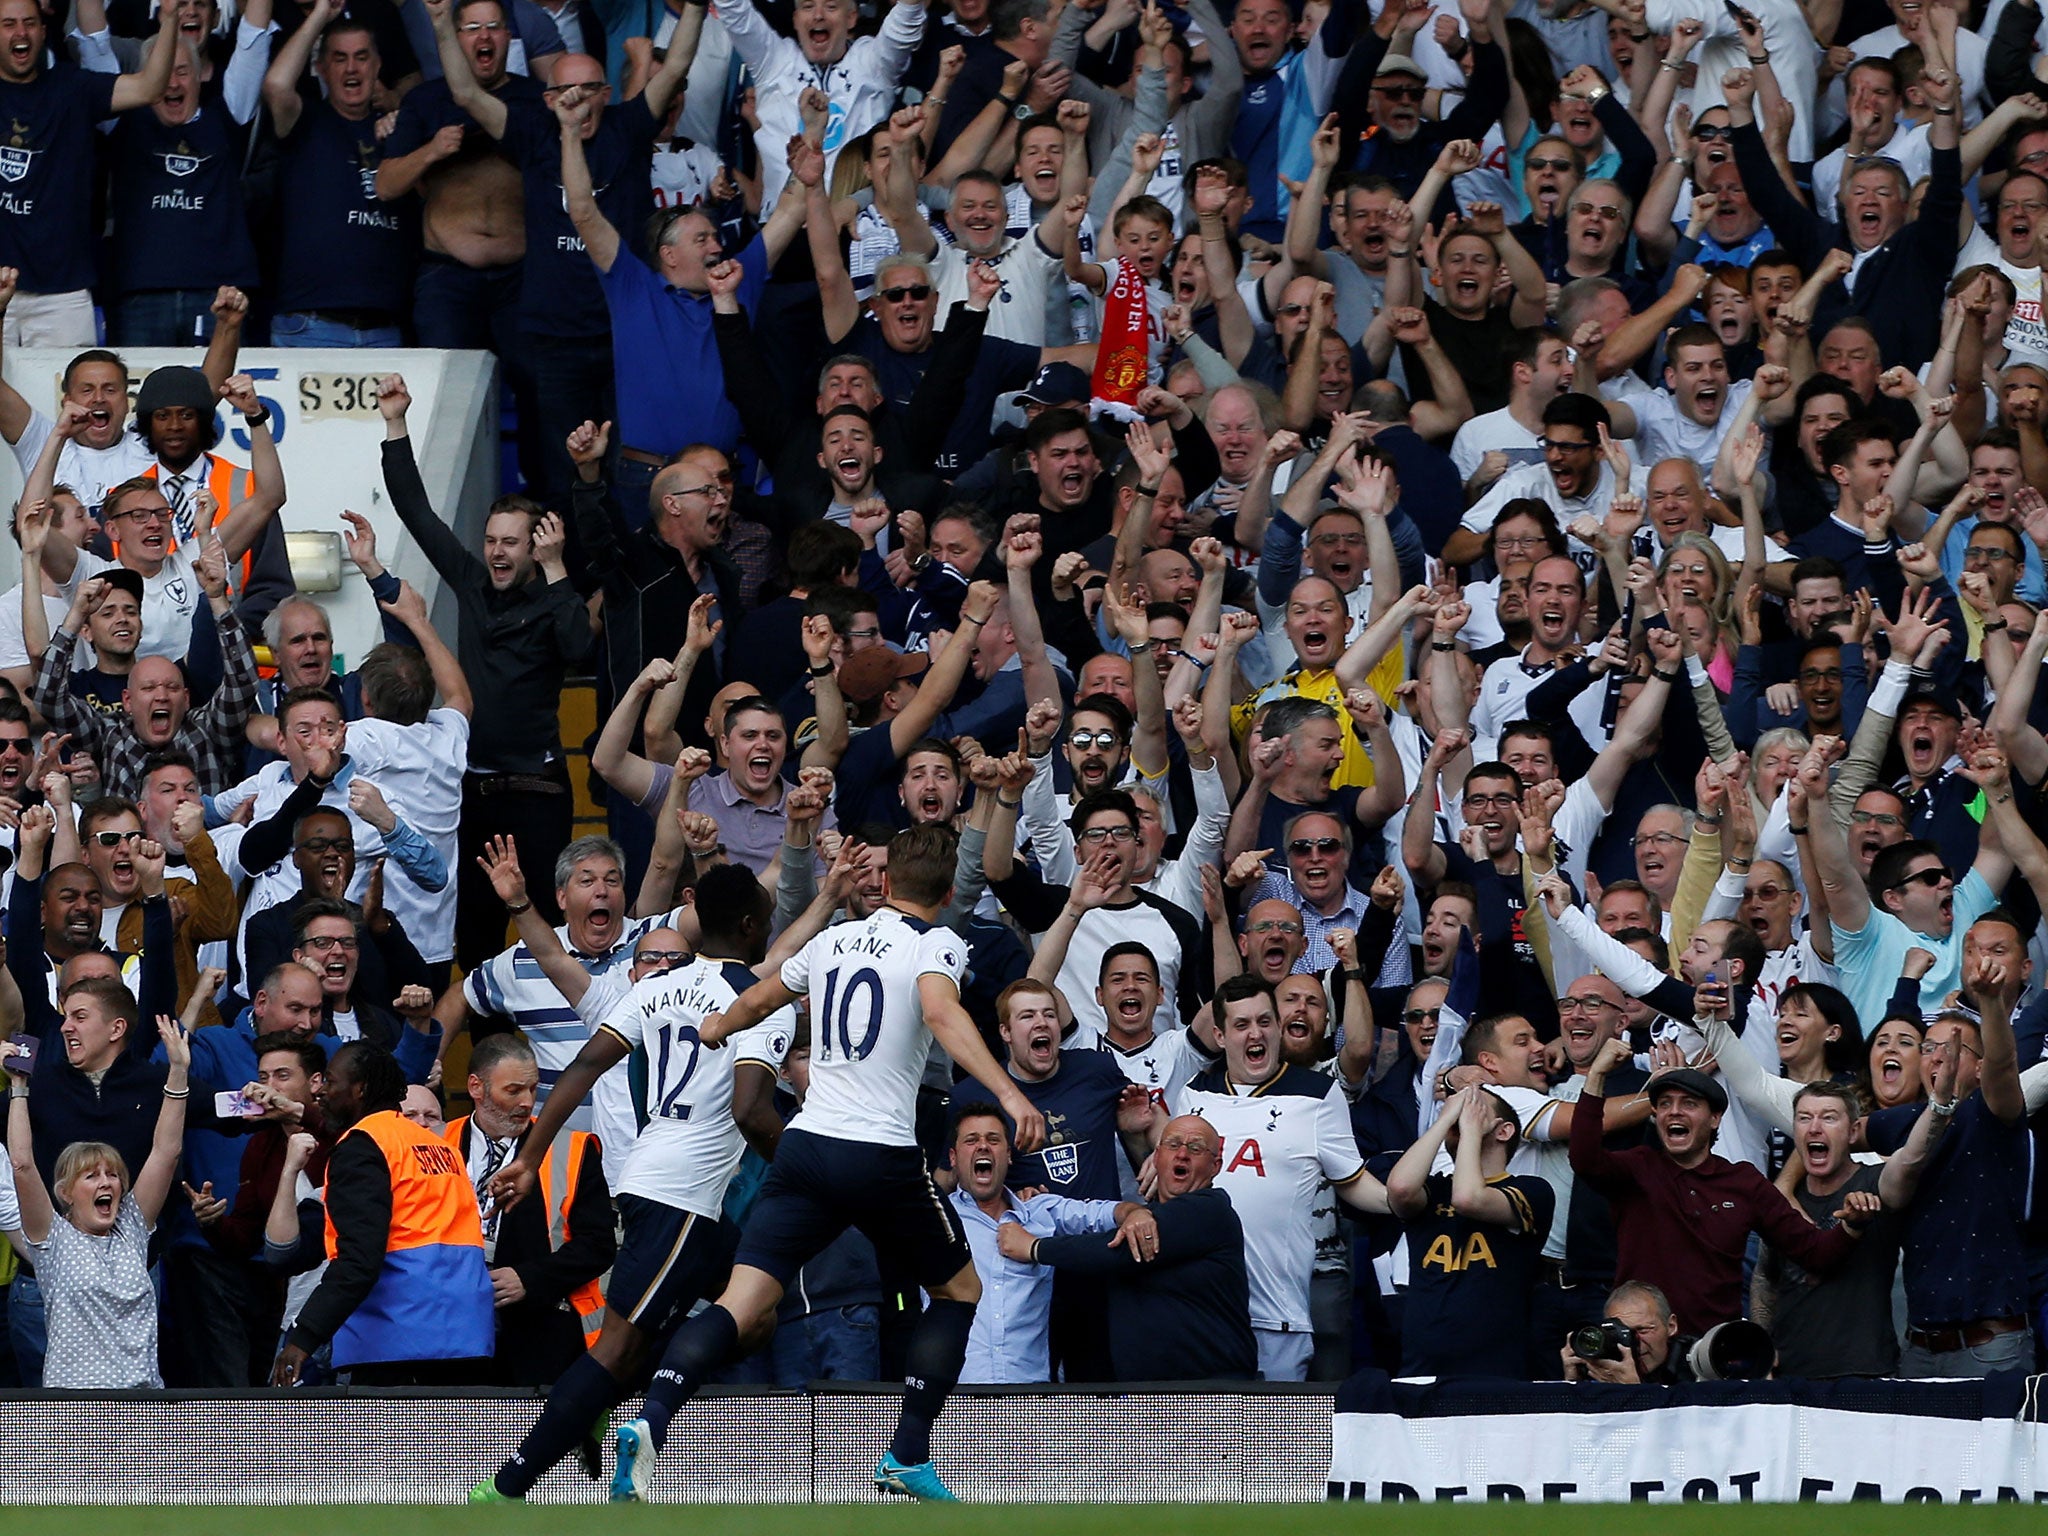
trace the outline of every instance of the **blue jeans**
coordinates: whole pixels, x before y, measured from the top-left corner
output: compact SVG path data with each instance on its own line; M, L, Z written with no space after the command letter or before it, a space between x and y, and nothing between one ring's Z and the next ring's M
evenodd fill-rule
M43 1298L37 1278L25 1270L17 1273L9 1288L8 1319L9 1336L14 1348L19 1376L23 1387L38 1388L42 1385L44 1360L46 1352L46 1319Z
M332 321L314 312L293 312L276 314L271 325L271 345L280 348L362 349L373 348L396 348L403 345L402 333L396 324L359 329Z
M1902 1351L1898 1374L1905 1379L1952 1378L1982 1378L1996 1372L2012 1370L2032 1371L2034 1362L2034 1340L2031 1327L1997 1335L1983 1345L1936 1353L1909 1341Z
M211 306L218 290L161 290L129 294L116 302L110 315L110 341L117 347L177 347L205 344L215 330Z
M812 1380L873 1381L880 1373L879 1321L878 1308L870 1303L816 1312L779 1327L771 1343L776 1383L783 1388L800 1388Z

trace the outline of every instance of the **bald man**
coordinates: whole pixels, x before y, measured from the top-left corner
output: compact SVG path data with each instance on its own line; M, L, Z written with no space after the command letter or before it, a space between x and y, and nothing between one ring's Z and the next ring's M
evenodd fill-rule
M1258 1353L1251 1329L1242 1226L1227 1193L1212 1186L1222 1167L1221 1137L1205 1119L1190 1114L1167 1121L1154 1151L1159 1193L1150 1204L1158 1235L1153 1250L1134 1253L1100 1236L1033 1238L1014 1222L998 1228L999 1247L1007 1258L1107 1277L1111 1353L1116 1379L1123 1381L1255 1379Z

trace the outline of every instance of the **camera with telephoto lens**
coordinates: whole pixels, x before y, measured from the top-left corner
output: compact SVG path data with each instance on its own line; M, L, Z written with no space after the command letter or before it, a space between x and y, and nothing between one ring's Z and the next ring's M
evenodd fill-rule
M1716 1325L1694 1343L1688 1355L1688 1364L1694 1378L1699 1381L1758 1380L1769 1378L1776 1366L1776 1350L1768 1331L1751 1320L1735 1319Z
M1612 1317L1576 1328L1568 1336L1568 1347L1575 1356L1586 1361L1620 1360L1632 1353L1637 1339L1636 1331Z

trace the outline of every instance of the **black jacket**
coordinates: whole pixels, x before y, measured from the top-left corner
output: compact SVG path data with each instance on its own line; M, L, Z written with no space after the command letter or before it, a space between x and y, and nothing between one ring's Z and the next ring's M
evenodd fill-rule
M1038 1261L1063 1270L1107 1277L1109 1332L1117 1381L1249 1380L1257 1375L1257 1349L1249 1318L1249 1292L1242 1224L1226 1192L1213 1187L1149 1205L1159 1229L1158 1254L1141 1266L1097 1235L1043 1238L1037 1246Z
M1930 150L1930 182L1920 213L1865 259L1850 288L1835 284L1821 297L1814 335L1848 314L1864 317L1873 327L1884 361L1915 371L1933 359L1939 340L1943 306L1933 300L1945 291L1957 254L1959 219L1963 204L1960 152L1955 148ZM1841 228L1823 218L1792 195L1779 176L1754 122L1734 128L1732 138L1736 165L1753 204L1781 248L1793 256L1804 271L1812 272L1830 249L1854 250Z
M584 602L569 579L550 583L537 576L523 586L501 592L492 587L484 561L462 544L430 502L409 439L386 440L382 448L384 480L395 512L456 597L459 613L458 656L478 699L486 701L472 723L469 764L480 771L535 773L560 752L559 698L566 671L591 656L592 640Z

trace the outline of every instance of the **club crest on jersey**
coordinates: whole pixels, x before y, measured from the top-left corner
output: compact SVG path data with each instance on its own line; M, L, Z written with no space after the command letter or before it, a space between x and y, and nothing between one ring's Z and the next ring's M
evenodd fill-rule
M1079 1175L1079 1147L1073 1143L1046 1146L1040 1153L1049 1178L1060 1184L1071 1184Z
M1268 1133L1278 1129L1282 1109L1278 1104L1269 1107L1268 1118L1265 1129Z
M0 181L14 183L23 180L31 169L37 151L28 147L27 140L30 130L17 119L10 119L10 130L8 142L0 148Z
M182 606L187 600L187 586L182 578L173 578L167 581L165 588L166 593L174 605Z

